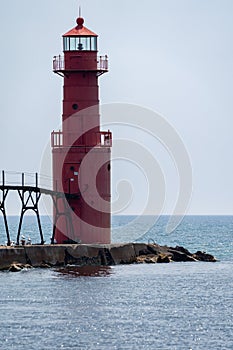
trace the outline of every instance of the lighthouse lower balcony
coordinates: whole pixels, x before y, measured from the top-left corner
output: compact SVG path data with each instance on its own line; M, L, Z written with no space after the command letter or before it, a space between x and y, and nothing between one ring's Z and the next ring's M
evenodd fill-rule
M108 72L108 59L107 55L103 56L97 56L99 57L93 59L93 57L91 56L86 56L74 54L73 56L69 55L67 59L60 55L58 56L54 56L53 61L53 72L63 76L67 74L69 74L69 72L82 72L95 71L98 76L103 74L104 73Z
M51 144L53 149L65 147L73 147L90 149L94 147L104 148L104 147L108 148L112 147L112 133L109 131L96 132L95 135L95 140L94 145L84 144L80 144L76 145L74 144L70 144L66 142L64 142L64 133L61 131L53 131L51 134Z

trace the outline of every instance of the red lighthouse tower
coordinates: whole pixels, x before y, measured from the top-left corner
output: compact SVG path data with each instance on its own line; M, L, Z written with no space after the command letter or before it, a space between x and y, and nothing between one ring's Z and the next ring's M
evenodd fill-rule
M63 35L63 48L64 56L54 57L53 70L64 78L62 127L62 131L52 132L53 172L54 190L66 193L67 206L62 202L56 204L63 215L58 217L54 216L54 237L58 243L74 242L89 243L110 243L110 171L110 161L112 136L110 131L100 131L99 97L98 77L108 71L108 60L106 55L98 57L97 44L97 35L85 27L83 18L79 17L77 21L77 26Z

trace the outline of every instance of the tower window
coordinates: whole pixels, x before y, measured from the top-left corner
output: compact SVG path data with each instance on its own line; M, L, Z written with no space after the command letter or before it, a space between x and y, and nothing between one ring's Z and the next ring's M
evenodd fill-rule
M72 106L73 110L77 110L78 108L78 104L73 104Z

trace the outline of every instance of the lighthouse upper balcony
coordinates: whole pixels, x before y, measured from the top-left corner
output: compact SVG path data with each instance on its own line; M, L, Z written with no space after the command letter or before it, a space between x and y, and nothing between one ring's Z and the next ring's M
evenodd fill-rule
M108 59L107 55L103 56L91 56L82 52L82 55L73 54L75 55L69 55L68 58L60 55L58 56L54 56L53 61L53 71L58 74L63 75L70 72L79 72L96 71L97 75L100 75L106 72L108 72Z
M90 133L82 136L85 138L85 139L83 143L78 142L78 143L74 142L75 138L73 134L65 134L61 131L53 131L51 134L51 145L53 149L60 149L66 147L71 148L76 148L89 149L94 147L97 148L107 148L112 147L112 134L109 130L107 131L103 131L95 132L94 134Z

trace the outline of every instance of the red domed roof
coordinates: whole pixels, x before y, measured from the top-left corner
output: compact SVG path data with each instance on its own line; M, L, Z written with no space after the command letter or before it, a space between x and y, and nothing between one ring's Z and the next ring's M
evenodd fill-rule
M74 28L69 31L63 35L63 37L76 36L95 36L95 37L99 36L87 28L83 26L84 20L83 18L79 17L76 22L77 22L78 25Z

